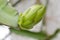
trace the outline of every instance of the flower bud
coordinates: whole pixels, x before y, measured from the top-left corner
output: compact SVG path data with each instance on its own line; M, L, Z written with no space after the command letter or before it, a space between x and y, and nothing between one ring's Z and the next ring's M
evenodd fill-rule
M18 23L20 28L26 30L33 28L34 24L35 26L40 20L41 22L41 20L43 17L45 13L45 7L42 5L33 5L33 6L27 9L23 14L21 12L19 16Z

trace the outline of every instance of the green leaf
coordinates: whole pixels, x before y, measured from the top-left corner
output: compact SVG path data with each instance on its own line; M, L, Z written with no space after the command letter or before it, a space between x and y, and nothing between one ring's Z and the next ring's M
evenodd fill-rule
M12 27L17 27L18 25L17 24L18 18L17 11L10 5L9 5L7 0L0 0L0 24L4 24Z

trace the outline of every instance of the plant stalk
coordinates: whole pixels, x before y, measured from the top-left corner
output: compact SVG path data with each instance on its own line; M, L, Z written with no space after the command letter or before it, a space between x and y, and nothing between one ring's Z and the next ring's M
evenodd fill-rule
M36 33L32 32L23 30L18 30L10 28L11 32L15 33L19 35L30 37L38 39L45 40L47 35L48 34L42 33L44 32Z

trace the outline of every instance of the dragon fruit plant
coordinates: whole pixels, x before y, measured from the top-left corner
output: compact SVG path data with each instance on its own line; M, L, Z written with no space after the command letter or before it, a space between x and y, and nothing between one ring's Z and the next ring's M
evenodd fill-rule
M10 4L7 0L0 0L0 25L6 25L10 27L10 31L16 33L18 35L24 35L30 37L37 38L39 40L46 40L46 39L50 40L50 38L54 37L52 36L47 37L48 35L44 32L43 31L38 33L35 33L27 30L34 28L32 27L37 24L37 23L41 21L41 20L44 16L46 10L46 6L45 6L41 4L40 5L38 4L32 6L22 13L21 12L19 16L18 13ZM20 29L22 30L18 30L18 28ZM15 30L15 28L16 28L16 29Z

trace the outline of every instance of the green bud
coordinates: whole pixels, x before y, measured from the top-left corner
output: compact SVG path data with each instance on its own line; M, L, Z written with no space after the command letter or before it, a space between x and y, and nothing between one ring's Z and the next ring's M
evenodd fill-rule
M19 16L18 23L20 28L26 30L33 28L34 24L35 26L40 20L41 22L41 20L43 17L45 13L45 6L41 5L33 5L33 6L27 9L23 14L21 12Z

